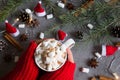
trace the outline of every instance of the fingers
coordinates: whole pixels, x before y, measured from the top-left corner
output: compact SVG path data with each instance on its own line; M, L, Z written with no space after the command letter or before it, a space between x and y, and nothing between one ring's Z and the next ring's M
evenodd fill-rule
M67 48L68 60L69 61L73 63L74 63L73 55L70 49L68 48Z

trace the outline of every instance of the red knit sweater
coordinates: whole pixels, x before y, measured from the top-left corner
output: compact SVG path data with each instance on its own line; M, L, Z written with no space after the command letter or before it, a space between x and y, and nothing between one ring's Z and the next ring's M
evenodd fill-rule
M1 79L0 80L36 80L36 79L38 75L39 70L37 66L35 65L34 58L34 51L37 46L38 45L34 42L31 42L28 48L25 53L21 56L17 64L16 65L16 66L11 72Z
M38 45L34 42L31 42L31 43L26 51L20 58L15 68L11 72L1 79L0 80L37 80L39 69L36 65L34 61L34 52L37 46ZM45 74L41 76L39 80L73 80L74 76L73 78L75 69L75 63L72 63L68 61L66 61L65 65L63 67L56 71L52 72L45 73Z

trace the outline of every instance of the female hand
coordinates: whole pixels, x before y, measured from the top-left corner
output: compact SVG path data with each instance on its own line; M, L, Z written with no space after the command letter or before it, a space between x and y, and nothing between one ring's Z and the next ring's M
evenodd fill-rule
M66 50L68 55L68 61L72 62L73 64L74 62L73 55L71 50L69 49L71 48L67 48Z

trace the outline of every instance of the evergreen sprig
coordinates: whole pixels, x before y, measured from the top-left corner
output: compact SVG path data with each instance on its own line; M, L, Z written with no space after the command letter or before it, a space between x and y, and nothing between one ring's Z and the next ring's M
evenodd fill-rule
M23 4L23 2L33 1L31 0L7 0L7 1L3 3L1 1L2 7L0 10L0 22L1 22L6 19L6 16L7 18L10 14L11 13L15 12L18 6L21 6L19 5Z
M49 14L53 13L56 17L62 14L61 9L54 3L50 0L43 0L43 2L47 11L48 15Z
M88 25L86 24L90 23L94 25L94 28L91 30L89 30L89 33L85 34L87 35L83 37L83 40L88 41L94 41L94 43L101 44L111 44L113 39L113 36L112 38L109 31L109 27L110 29L112 25L112 27L116 27L115 26L120 24L120 7L119 3L120 3L119 1L116 5L109 5L99 0L95 0L94 5L92 7L87 10L88 9L82 9L84 8L79 9L81 12L82 13L78 16L76 18L73 14L73 12L70 12L65 14L61 16L60 17L61 21L62 19L63 24L72 24L76 27L77 25L80 29L82 28L83 30L81 31L86 31L85 28L86 30L85 25Z

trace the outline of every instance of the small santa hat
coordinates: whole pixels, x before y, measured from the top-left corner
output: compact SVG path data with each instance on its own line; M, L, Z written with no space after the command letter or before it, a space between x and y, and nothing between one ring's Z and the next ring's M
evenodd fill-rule
M41 4L41 2L40 0L34 9L36 15L39 16L45 16L46 14L45 10L44 9Z
M67 37L67 33L63 32L65 31L59 30L58 31L57 36L59 40L63 40Z
M6 28L6 32L13 36L13 37L17 37L19 34L19 30L11 25L11 24L8 23L8 20L5 21Z
M119 49L120 49L119 47L108 45L102 45L102 54L100 55L104 56L108 56L112 55Z

